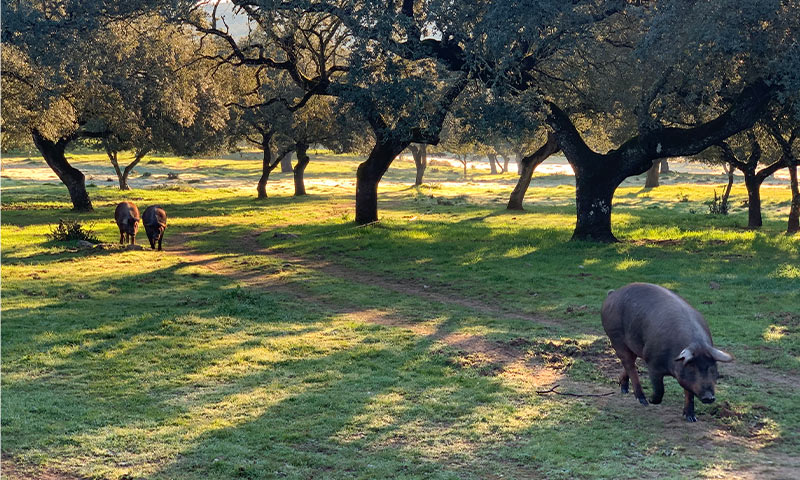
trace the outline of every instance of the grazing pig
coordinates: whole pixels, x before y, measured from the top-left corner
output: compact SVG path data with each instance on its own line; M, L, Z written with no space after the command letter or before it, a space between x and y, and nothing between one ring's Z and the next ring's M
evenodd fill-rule
M115 210L115 220L118 226L120 233L120 244L126 243L135 244L135 237L138 231L140 217L138 209L132 202L125 201L118 204Z
M704 403L712 403L715 399L715 385L718 375L716 362L729 362L733 360L732 356L714 347L708 326L702 315L679 296L664 287L645 283L632 283L610 293L603 304L601 314L603 327L624 367L619 379L622 393L627 393L629 378L633 384L635 396L643 406L648 404L641 387L634 360L639 356L645 361L653 387L653 394L650 402L656 404L661 403L664 391L663 376L672 375L684 389L685 398L683 414L687 421L696 422L694 407L694 395Z
M165 211L161 207L155 206L149 206L145 211L142 218L143 223L152 249L155 249L157 242L158 250L162 250L162 238L167 225L167 220Z

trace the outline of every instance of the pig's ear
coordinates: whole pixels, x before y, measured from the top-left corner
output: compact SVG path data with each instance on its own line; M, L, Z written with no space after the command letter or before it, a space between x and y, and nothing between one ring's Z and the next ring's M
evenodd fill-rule
M713 359L719 362L729 362L733 361L733 357L729 354L713 347L710 348L710 353Z
M693 358L693 354L689 346L688 348L683 349L680 353L675 359L675 361L682 361L685 365Z

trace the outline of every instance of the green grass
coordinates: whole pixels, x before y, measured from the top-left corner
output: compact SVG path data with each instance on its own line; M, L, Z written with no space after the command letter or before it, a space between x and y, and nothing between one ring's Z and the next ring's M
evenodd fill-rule
M291 176L275 174L268 201L254 200L255 160L153 158L136 168L158 178L170 171L203 179L203 183L120 192L110 183L89 179L95 213L69 213L65 189L56 183L4 178L2 189L2 413L3 453L22 466L38 466L94 478L577 478L705 477L732 471L750 473L800 449L800 398L794 389L758 375L797 375L800 368L800 239L783 236L789 189L764 188L765 227L757 232L745 230L744 189L734 188L731 216L708 216L705 203L722 179L676 175L677 182L645 192L638 178L625 183L616 196L613 229L622 242L611 246L568 241L574 221L574 187L563 176L535 177L524 213L503 210L515 177L471 172L470 182L460 182L459 168L437 167L420 189L409 188L414 166L407 162L392 167L381 187L381 224L363 229L353 226L353 174L357 159L330 155L313 159L308 171L308 198L291 198ZM623 402L536 394L542 387L516 369L550 372L541 384L562 383L567 390L612 391L617 366L599 325L599 307L607 291L631 281L657 282L677 291L706 316L717 344L734 354L742 369L726 375L718 386L719 404L697 406L702 426L679 423L682 393L669 379L664 405L643 409L630 397ZM112 210L121 199L164 206L170 218L163 251L79 250L73 244L48 241L45 235L60 217L94 221L96 235L110 243L118 238ZM182 260L169 252L179 234L191 234L189 245L200 252L225 253L218 265L282 278L283 288L260 289L205 268L202 258ZM336 264L348 276L249 251L252 232L264 232L254 241L283 255ZM112 174L103 157L80 154L74 164ZM704 424L736 440L696 445ZM468 338L508 353L495 358L451 338ZM208 187L216 177L232 179L226 188ZM3 158L5 166L27 165L23 160ZM545 326L526 319L535 315L553 323ZM298 238L274 238L276 232L297 234Z

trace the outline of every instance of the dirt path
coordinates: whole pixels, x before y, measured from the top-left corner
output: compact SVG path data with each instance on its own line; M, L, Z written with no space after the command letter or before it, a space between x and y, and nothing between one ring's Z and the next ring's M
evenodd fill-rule
M525 342L504 344L487 340L481 336L441 331L427 325L418 325L398 315L361 305L348 305L345 299L333 301L317 297L303 287L301 283L242 264L234 265L223 260L230 252L221 255L198 253L186 247L185 241L197 232L190 232L180 236L174 236L170 251L189 264L195 264L240 282L246 287L281 292L321 305L334 312L347 314L354 320L404 328L446 346L455 360L467 368L477 368L483 374L500 376L522 391L545 390L558 383L560 391L597 394L610 391L608 386L570 380L558 369L548 365L538 356L528 350ZM633 414L646 417L649 422L660 425L668 444L679 450L696 452L706 450L735 448L749 453L735 468L707 473L710 478L777 479L800 478L800 458L763 448L768 444L755 433L747 437L737 436L706 415L696 424L687 424L680 415L681 405L669 404L640 408L630 395L615 394L610 396L592 397L590 401L614 417L623 419ZM272 255L284 262L310 269L354 283L381 287L391 291L500 318L521 319L549 326L558 324L551 319L508 312L500 306L482 303L450 293L433 292L376 275L354 270L319 259L304 258L259 246L258 239L262 232L243 236L236 250L254 254ZM725 371L728 375L759 379L759 383L769 384L793 389L800 381L796 376L775 372L758 365L738 365ZM614 358L591 359L604 370L616 372L619 368ZM561 397L565 402L576 401L573 397Z

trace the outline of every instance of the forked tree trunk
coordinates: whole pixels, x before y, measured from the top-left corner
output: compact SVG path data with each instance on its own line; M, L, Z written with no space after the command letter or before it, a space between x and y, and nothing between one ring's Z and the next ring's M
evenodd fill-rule
M420 144L418 145L409 145L409 150L411 150L416 169L415 187L423 184L423 178L427 165L427 144Z
M656 160L647 172L647 174L644 188L654 188L659 186L659 175L660 161Z
M660 160L660 173L668 173L671 171L669 165L668 160L665 158Z
M792 194L792 202L788 219L787 232L789 234L797 233L800 229L800 191L798 187L797 161L793 161L789 167L790 183Z
M498 162L497 161L497 155L495 154L487 154L487 157L489 161L490 167L490 174L497 174L498 172L496 167Z
M460 156L459 154L458 158L461 163L462 163L463 167L463 178L467 180L467 170L468 162L467 157L466 155Z
M550 111L547 117L547 124L554 130L561 148L575 172L577 221L572 238L606 242L612 242L616 240L611 230L611 216L613 193L624 179L647 172L656 159L681 156L693 155L721 142L739 132L750 128L762 115L774 91L766 82L756 81L742 90L728 110L714 119L700 125L689 128L665 127L641 133L630 138L616 149L603 154L596 153L587 145L567 114L551 102L547 102Z
M293 172L292 164L291 160L292 152L288 152L281 158L280 163L281 169L281 173Z
M133 161L123 169L120 169L118 161L118 152L114 151L106 144L105 146L106 152L113 166L118 179L120 191L131 190L131 189L128 183L128 179L130 174L135 167L148 152L149 150L136 151L135 156Z
M721 198L721 210L724 214L728 214L728 203L729 197L732 187L734 180L734 174L735 170L733 166L727 164L727 168L725 168L725 173L727 174L728 182Z
M34 130L32 133L34 143L42 155L48 165L64 184L67 188L72 202L74 211L92 211L93 207L85 186L85 178L84 174L69 164L65 157L65 150L72 138L62 138L54 142L43 137L38 131Z
M293 172L294 176L295 196L302 196L307 194L304 185L304 172L306 167L310 161L307 151L309 145L301 142L296 142L296 152L297 160Z
M552 132L548 132L546 143L531 155L523 158L519 162L521 172L517 184L512 192L507 205L507 209L512 210L523 210L523 203L525 195L532 179L532 175L537 167L550 156L559 151L558 143Z
M378 221L377 194L378 184L392 162L411 142L405 141L382 141L378 140L372 150L366 161L362 162L357 169L356 202L356 223L362 225Z

